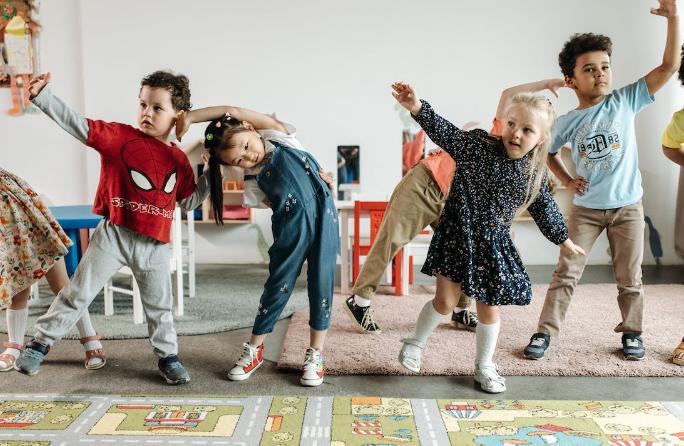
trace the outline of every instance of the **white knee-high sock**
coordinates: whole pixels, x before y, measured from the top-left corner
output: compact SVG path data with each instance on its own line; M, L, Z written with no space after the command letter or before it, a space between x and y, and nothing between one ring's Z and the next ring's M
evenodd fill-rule
M8 333L8 342L23 346L28 314L28 308L19 310L14 310L10 309L6 310L6 317ZM2 353L6 354L10 354L16 358L20 355L20 350L13 348L8 348ZM4 361L0 361L0 367L4 368L8 366Z
M500 327L500 321L495 322L497 323L491 324L478 323L476 334L476 356L475 365L492 365L494 364L492 359L497 343Z
M414 331L410 337L423 343L426 342L429 336L445 317L445 316L436 311L433 305L432 301L428 301L421 310Z
M7 309L8 342L16 344L23 345L28 315L28 307L20 310Z

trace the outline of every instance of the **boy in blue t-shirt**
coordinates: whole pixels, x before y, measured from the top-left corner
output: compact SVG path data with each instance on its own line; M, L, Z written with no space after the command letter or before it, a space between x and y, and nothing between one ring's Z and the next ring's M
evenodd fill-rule
M667 38L662 64L635 83L609 93L612 77L610 66L612 43L608 37L590 33L573 35L565 44L559 56L559 63L568 87L574 89L580 106L557 119L550 148L549 167L562 183L576 195L568 222L569 237L588 253L603 230L607 230L622 319L614 331L622 333L622 352L625 359L640 360L646 356L641 336L643 315L642 264L644 240L644 214L641 200L643 195L634 128L634 115L654 100L654 96L680 67L680 45L679 22L676 0L659 0L659 9L651 9L651 13L667 18ZM524 350L524 356L531 359L542 359L552 338L559 334L575 287L583 272L587 256L561 253L558 265L546 295L537 330ZM571 176L557 153L565 143L570 143L578 177Z

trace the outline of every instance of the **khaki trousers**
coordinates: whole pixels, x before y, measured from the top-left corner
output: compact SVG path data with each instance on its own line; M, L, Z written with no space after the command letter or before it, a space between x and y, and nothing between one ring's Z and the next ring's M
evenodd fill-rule
M419 162L403 177L393 192L389 202L375 240L365 260L352 290L353 294L368 299L373 299L381 279L387 267L398 251L419 234L423 229L429 225L435 228L438 222L445 204L446 198L436 182L430 169L425 163ZM458 307L466 308L470 306L471 300L467 295L461 294Z
M554 337L558 335L565 317L575 288L583 272L588 255L598 237L605 228L610 248L614 275L618 290L617 301L623 319L615 328L615 332L641 334L644 302L642 283L642 266L644 243L644 217L642 200L634 204L615 209L601 210L590 209L578 206L573 206L568 222L568 231L570 239L585 250L587 256L561 253L558 265L548 290L540 317L537 331ZM592 317L588 307L586 317Z

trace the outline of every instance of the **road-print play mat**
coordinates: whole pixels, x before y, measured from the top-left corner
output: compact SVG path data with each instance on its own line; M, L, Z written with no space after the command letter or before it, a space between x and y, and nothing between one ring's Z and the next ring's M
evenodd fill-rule
M419 399L374 397L237 396L166 396L162 397L107 395L20 395L0 395L0 446L153 445L243 445L276 446L304 445L319 446L406 445L563 446L636 445L640 446L684 444L684 403L662 402L570 401Z

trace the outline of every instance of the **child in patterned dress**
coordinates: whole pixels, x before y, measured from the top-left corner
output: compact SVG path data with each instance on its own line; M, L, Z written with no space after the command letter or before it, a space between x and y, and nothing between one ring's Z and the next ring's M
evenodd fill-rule
M500 305L528 305L531 299L531 282L510 236L511 220L521 208L527 208L544 235L563 250L580 254L584 252L569 239L563 218L546 184L545 162L555 115L550 101L540 94L522 93L513 97L506 113L502 137L494 137L479 129L463 131L435 113L430 104L419 99L413 88L402 81L392 85L394 98L408 110L435 143L451 155L457 166L446 203L431 244L422 272L436 277L439 292L422 309L413 333L406 339L399 355L400 364L417 373L420 369L420 358L428 337L445 316L453 311L461 291L475 299L480 321L476 331L477 352L475 362L475 379L486 392L497 393L505 391L505 379L500 376L492 359L499 333Z
M345 301L344 309L359 332L366 334L380 334L381 330L373 318L371 303L385 270L398 251L428 225L435 229L443 210L455 169L455 162L447 153L438 148L428 152L428 157L422 160L412 167L395 188L389 201L376 237L360 271L352 290L353 294ZM526 92L536 92L547 89L558 98L558 90L566 85L564 79L545 79L508 88L502 92L490 134L501 137L505 119L504 115L514 94ZM451 315L451 324L455 327L475 332L478 321L476 313L469 310L471 299L461 292L458 304Z
M338 220L332 194L331 181L311 155L304 151L296 136L296 129L290 124L279 121L272 115L266 115L242 108L225 106L201 109L188 112L181 116L177 124L177 134L181 137L191 123L211 121L205 132L205 147L210 155L209 162L213 214L218 225L222 223L223 202L221 166L231 166L244 169L244 207L271 208L274 242L269 251L269 275L262 294L250 341L243 344L243 354L227 375L230 380L239 381L248 379L263 362L263 344L289 299L304 262L308 261L307 277L310 306L310 346L306 351L301 384L305 386L319 386L324 378L322 348L330 322L339 236Z
M27 182L0 167L0 309L6 309L8 341L3 343L6 349L0 356L0 372L12 370L16 360L24 348L23 343L28 317L28 301L32 284L44 276L55 295L69 282L63 257L72 243L52 214ZM98 369L104 366L106 361L104 350L92 325L87 308L77 323L82 343L86 350L85 368L91 370Z

